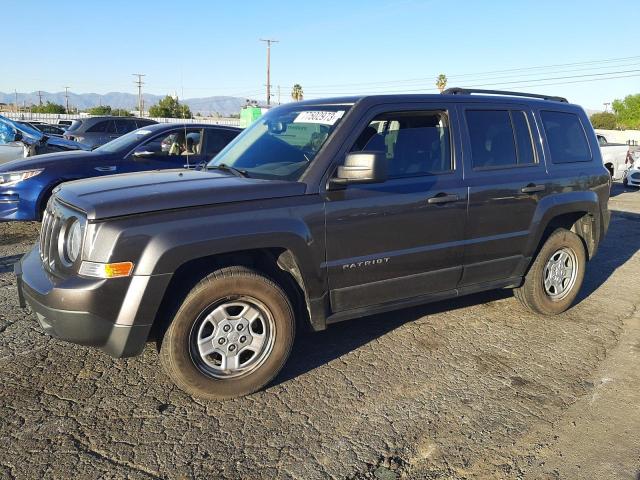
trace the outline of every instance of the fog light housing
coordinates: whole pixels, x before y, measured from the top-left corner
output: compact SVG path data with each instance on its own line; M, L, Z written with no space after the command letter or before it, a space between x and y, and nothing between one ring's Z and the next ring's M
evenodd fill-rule
M125 277L130 276L133 270L134 264L130 262L102 263L96 262L83 261L79 270L79 274L84 276L109 279L110 278Z

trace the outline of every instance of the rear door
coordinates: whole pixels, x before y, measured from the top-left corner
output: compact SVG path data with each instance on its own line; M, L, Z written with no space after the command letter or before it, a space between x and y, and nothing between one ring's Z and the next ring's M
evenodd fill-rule
M210 160L214 157L230 142L240 133L236 131L217 128L204 128L205 134L203 153L206 161Z
M342 189L326 191L326 259L332 308L334 312L344 311L418 297L455 288L461 276L466 202L466 189L463 183L461 169L456 168L456 159L460 150L455 122L448 107L443 104L410 104L393 107L388 106L375 108L364 118L341 154L340 164L349 151L379 151L385 154L388 162L389 178L385 183L349 185Z
M539 134L530 109L524 105L504 104L469 104L460 105L459 111L464 133L464 157L465 179L469 189L469 206L465 239L464 270L461 285L466 286L507 279L514 276L526 261L524 254L533 219L538 203L551 189L550 181L537 140Z

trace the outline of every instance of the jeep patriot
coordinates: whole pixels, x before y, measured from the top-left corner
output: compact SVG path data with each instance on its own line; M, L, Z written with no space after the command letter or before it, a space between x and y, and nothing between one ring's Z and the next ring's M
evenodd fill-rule
M117 175L65 183L55 189L44 214L39 242L15 267L21 304L28 303L45 332L69 342L97 347L117 358L138 355L149 340L157 342L161 364L174 383L189 394L206 399L224 399L252 393L269 383L286 363L298 328L324 329L335 322L492 289L511 288L523 305L540 314L555 315L569 308L582 286L586 262L593 257L608 228L610 176L603 165L597 139L584 110L562 98L510 92L449 89L441 95L384 95L295 102L274 108L256 121L199 171L181 169Z

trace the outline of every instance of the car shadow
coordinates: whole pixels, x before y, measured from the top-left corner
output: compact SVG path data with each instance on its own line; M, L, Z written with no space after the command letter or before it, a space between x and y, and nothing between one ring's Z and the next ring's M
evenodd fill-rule
M640 214L611 210L612 220L604 240L600 245L595 256L587 265L587 269L583 285L574 304L578 304L590 295L608 279L618 267L625 264L640 248ZM622 218L626 221L616 221Z
M628 192L637 192L639 189L635 187L625 187L622 183L614 182L611 187L610 192L610 198L612 198Z
M281 372L269 386L275 386L302 375L368 343L407 323L427 316L511 297L513 291L501 289L489 291L424 305L351 320L329 326L325 331L315 333L309 332L298 333L290 358ZM575 303L580 303L592 293L610 277L616 269L628 261L640 248L640 214L614 211L609 231L597 254L589 264L584 283ZM637 228L629 228L629 222L614 221L619 216L637 223ZM622 238L628 241L614 243L614 239Z
M19 261L22 258L23 254L16 255L12 255L8 256L0 257L0 273L13 272L13 265Z

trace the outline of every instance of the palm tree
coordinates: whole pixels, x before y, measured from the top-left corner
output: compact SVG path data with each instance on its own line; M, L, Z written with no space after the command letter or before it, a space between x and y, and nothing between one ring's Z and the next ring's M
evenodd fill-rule
M447 84L447 78L445 74L441 74L437 77L435 85L436 85L441 94L445 89Z
M303 100L303 97L304 93L301 85L299 84L295 84L292 89L291 96L294 101L299 101Z

